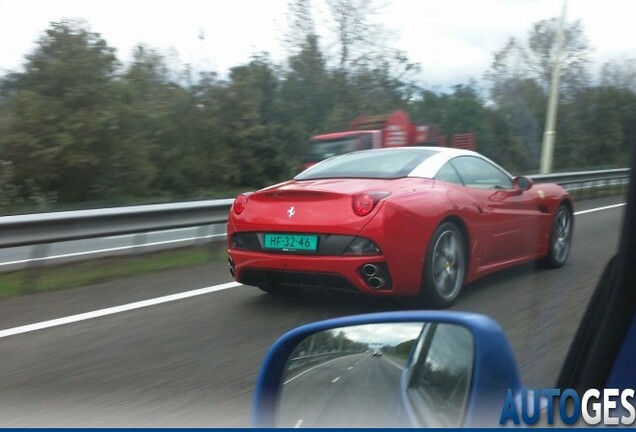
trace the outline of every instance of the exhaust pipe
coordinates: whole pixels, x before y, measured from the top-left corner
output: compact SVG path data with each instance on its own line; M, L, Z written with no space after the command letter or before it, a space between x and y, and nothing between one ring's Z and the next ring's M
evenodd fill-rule
M365 264L362 268L362 272L365 276L370 277L376 276L378 274L379 270L377 266L373 264Z
M369 278L367 282L371 288L376 290L379 289L383 288L386 284L385 278L377 277L374 276Z

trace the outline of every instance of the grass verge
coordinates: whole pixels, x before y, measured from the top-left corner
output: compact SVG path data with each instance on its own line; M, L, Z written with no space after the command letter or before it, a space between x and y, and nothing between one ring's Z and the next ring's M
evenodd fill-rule
M146 274L164 270L196 266L211 262L222 262L225 258L225 251L223 245L212 248L208 245L204 247L187 248L158 252L134 256L108 258L19 271L0 274L0 300L24 294L80 287L121 278Z

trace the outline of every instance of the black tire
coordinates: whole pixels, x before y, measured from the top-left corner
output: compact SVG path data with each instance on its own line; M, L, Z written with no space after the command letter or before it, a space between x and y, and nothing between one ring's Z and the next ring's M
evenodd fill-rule
M436 229L429 244L425 261L420 296L420 300L425 306L437 308L447 308L455 302L461 291L467 271L467 263L466 242L461 232L454 223L445 222Z
M540 267L552 269L561 267L567 262L571 248L571 244L573 231L573 214L567 205L562 204L558 207L553 219L550 233L548 253L545 257L536 262Z

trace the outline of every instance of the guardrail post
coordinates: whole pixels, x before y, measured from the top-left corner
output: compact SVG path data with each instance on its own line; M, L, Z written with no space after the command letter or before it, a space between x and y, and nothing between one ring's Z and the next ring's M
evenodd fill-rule
M584 183L584 190L586 193L584 194L584 198L586 199L590 199L594 197L593 184L593 182L589 181Z
M212 236L214 233L214 225L204 225L197 227L196 233L196 239L194 242L194 246L198 249L200 249L208 253L208 261L212 261L214 256L213 238ZM209 242L209 244L205 243Z
M209 257L210 261L212 261L221 254L223 254L223 260L227 260L227 253L226 240L217 241L216 236L225 234L225 225L219 224L215 224L213 225L209 225L208 235L210 235L208 248L209 252Z
M142 254L142 250L146 242L147 233L143 232L142 232L135 234L133 238L133 246L132 246L130 255L133 257L136 257Z
M207 241L209 241L208 238L212 233L211 226L209 225L205 225L197 227L195 245L198 247L204 246Z
M34 245L32 248L31 258L26 267L21 290L23 294L29 294L37 292L37 284L49 253L50 247L50 243L44 243L42 244Z

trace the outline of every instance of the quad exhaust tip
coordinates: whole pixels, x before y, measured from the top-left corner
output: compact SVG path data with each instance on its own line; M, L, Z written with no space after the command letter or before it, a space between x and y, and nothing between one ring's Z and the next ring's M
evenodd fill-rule
M372 263L367 263L362 266L361 271L362 275L366 280L367 285L374 290L379 290L387 287L387 281L385 277L383 268L380 265Z
M379 289L383 288L386 284L386 282L384 278L374 276L369 278L367 282L371 288L376 290Z
M362 272L365 276L370 277L376 276L378 274L379 270L377 266L373 264L365 264L362 268Z

